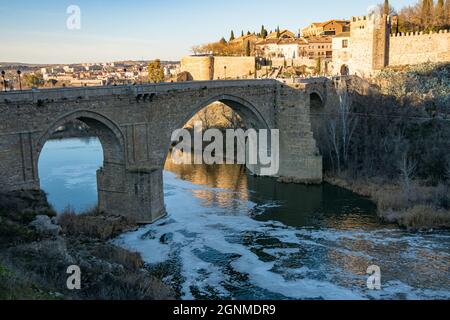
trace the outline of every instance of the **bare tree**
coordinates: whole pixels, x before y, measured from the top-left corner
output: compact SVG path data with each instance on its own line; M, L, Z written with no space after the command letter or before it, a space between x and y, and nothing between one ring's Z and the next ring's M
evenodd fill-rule
M450 182L450 159L449 161L448 159L446 168L446 172L445 175L446 173L446 177Z
M233 110L226 106L227 105L222 104L221 107L221 116L228 122L228 126L232 129L244 128L243 127L243 122L240 116Z
M336 112L328 121L327 131L328 131L329 146L332 148L334 156L331 158L336 162L334 166L337 170L339 174L343 168L347 166L349 160L351 143L358 121L357 117L351 112L352 101L348 89L346 80L340 78L335 84L336 91L339 98L339 104Z
M208 108L205 108L199 112L197 114L198 117L200 122L202 122L203 130L205 130L209 129L213 127L213 121L214 123L213 115L211 111L211 108L207 107Z
M202 53L202 46L198 45L195 45L191 47L191 50L194 55L198 55L198 54Z
M408 155L408 151L404 151L406 152L403 152L402 156L398 163L398 167L400 171L401 178L403 189L409 199L411 188L411 182L416 170L417 166L417 161L411 159Z

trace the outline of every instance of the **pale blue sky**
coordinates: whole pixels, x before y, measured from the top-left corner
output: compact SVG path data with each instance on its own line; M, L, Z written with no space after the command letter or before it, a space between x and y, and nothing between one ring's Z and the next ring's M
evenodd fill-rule
M295 31L314 21L320 21L332 18L348 18L353 15L364 15L369 7L383 1L379 0L322 0L318 1L304 0L141 0L70 0L42 0L36 1L12 0L0 0L1 27L0 32L0 62L57 63L96 62L129 59L152 59L156 58L177 60L189 53L193 45L218 40L224 35L227 39L232 28L238 36L242 30L258 31L263 23L269 31L277 26ZM69 16L66 12L67 7L73 4L81 7L81 30L67 30L66 21ZM414 3L418 0L391 0L391 4L397 8Z

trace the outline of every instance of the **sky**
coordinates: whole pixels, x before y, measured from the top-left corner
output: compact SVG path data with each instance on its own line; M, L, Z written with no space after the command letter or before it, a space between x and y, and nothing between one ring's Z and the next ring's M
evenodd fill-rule
M191 53L190 49L194 45L217 41L222 37L229 38L232 29L238 37L242 30L259 31L263 23L268 30L274 30L278 25L283 29L289 29L296 33L311 22L365 15L370 7L382 1L378 0L322 0L318 1L304 0L136 0L38 0L0 0L0 13L2 26L0 30L0 62L48 63L63 64L85 62L101 62L123 60L148 60L158 58L164 60L178 60L183 56ZM67 20L71 18L71 13L67 13L67 8L73 4L80 8L80 29L71 29L67 28ZM390 0L391 5L398 9L406 5L414 4L418 0Z

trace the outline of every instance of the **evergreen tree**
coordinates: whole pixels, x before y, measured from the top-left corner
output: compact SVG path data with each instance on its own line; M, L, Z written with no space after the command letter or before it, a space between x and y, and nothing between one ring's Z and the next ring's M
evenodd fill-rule
M265 25L262 25L260 34L262 38L266 39L265 38L267 37L268 33L264 26Z
M224 37L222 37L219 42L221 43L219 44L226 45L227 43L227 42Z
M250 43L249 41L246 41L245 53L247 57L251 56L251 52Z
M231 41L235 40L234 32L232 29L230 37L230 41Z
M390 9L389 0L385 0L384 3L383 12L385 15L389 15L390 13Z
M435 17L436 17L435 25L438 29L443 28L445 27L445 23L446 15L444 5L444 0L438 0L437 4Z
M241 37L244 37L244 31L242 29L241 33Z
M432 20L433 8L433 0L422 0L421 11L421 23L424 28L427 29L429 28Z
M280 30L279 25L276 30L276 38L279 38L281 34L280 35Z
M445 28L449 28L450 26L450 0L446 0L445 5Z
M250 30L249 32L248 30L247 35L251 35Z

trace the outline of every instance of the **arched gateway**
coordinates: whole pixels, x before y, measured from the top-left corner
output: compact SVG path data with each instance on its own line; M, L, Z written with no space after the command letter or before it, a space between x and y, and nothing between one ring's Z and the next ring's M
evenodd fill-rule
M113 87L73 88L7 92L0 95L0 191L7 191L40 188L37 162L43 146L57 128L70 121L77 120L85 123L101 142L104 153L104 165L97 173L100 209L108 213L130 216L141 222L153 222L165 214L164 206L162 172L171 141L172 132L181 127L200 110L215 101L223 102L239 114L249 127L257 129L280 129L280 169L277 176L294 178L298 181L322 182L322 162L312 135L309 114L310 97L307 84L299 84L294 87L287 86L273 80L242 80L230 81L188 82L169 84Z

